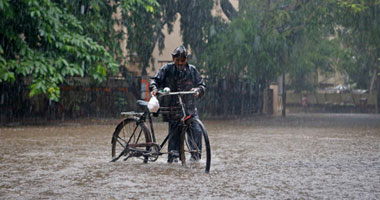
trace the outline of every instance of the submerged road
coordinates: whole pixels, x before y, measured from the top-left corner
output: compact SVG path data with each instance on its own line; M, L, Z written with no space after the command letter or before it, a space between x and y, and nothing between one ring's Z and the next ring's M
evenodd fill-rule
M53 125L0 127L0 199L255 199L380 199L380 115L358 114L292 114L285 118L275 117L257 117L238 120L212 120L204 121L209 134L212 150L212 162L210 174L182 167L179 163L166 164L166 155L153 163L144 164L139 159L110 163L111 151L111 134L119 120L56 123ZM156 123L159 139L165 136L168 126L164 123Z

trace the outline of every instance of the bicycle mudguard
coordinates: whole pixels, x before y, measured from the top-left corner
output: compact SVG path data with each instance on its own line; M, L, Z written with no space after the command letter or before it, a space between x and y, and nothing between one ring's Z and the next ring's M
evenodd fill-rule
M118 124L115 129L113 135L112 133L111 145L116 139L115 135L116 135L118 129L121 129L123 124L125 120L124 120Z
M120 122L119 123L116 127L113 134L111 135L113 135L111 141L111 145L116 139L116 137L115 136L119 129L121 129L125 123L127 123L128 120L132 120L136 118L135 117L132 117L124 119Z

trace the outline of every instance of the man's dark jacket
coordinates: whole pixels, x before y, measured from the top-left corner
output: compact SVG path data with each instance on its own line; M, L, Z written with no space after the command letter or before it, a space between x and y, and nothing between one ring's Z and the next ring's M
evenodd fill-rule
M168 63L160 68L156 75L151 79L150 86L150 90L159 90L169 86L171 92L184 91L189 91L193 88L197 88L199 92L199 98L204 94L206 87L204 81L196 67L192 65L186 64L183 70L177 68L174 63ZM195 103L195 97L192 95L184 95L183 98L186 107L185 107L187 114L197 115L197 111ZM178 97L176 96L164 96L160 101L160 107L178 108L179 104ZM164 120L178 119L182 117L175 113L174 111L172 114L164 116Z

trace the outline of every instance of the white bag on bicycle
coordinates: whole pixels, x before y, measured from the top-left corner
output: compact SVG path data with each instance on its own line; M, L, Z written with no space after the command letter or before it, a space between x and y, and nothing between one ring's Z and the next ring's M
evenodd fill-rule
M147 106L149 111L154 113L158 111L159 109L160 108L158 99L154 96L152 96L149 101Z

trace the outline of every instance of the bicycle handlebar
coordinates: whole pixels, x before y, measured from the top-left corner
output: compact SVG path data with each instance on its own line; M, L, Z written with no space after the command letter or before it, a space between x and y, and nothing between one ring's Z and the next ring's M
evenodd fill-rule
M160 94L162 96L177 95L185 95L190 94L194 94L197 92L194 90L192 91L188 91L172 92L163 92L159 91L158 94Z

